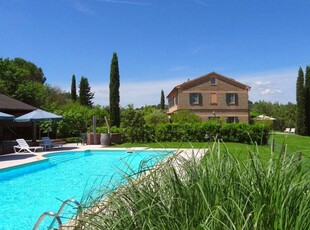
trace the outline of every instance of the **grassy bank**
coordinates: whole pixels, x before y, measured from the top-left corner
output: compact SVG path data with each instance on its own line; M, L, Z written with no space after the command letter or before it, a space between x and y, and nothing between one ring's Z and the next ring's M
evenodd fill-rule
M76 229L310 229L310 175L309 170L304 170L304 165L298 152L303 150L302 154L309 157L309 139L293 135L287 137L275 135L276 144L273 152L269 146L252 146L237 144L226 144L218 142L212 143L196 143L192 146L196 148L209 147L209 152L202 161L184 161L176 168L174 164L166 163L152 173L138 181L130 183L120 192L112 192L103 207L100 201L101 193L98 199L89 198L85 204L96 207L93 211L80 216L79 223ZM162 147L168 148L181 143L162 143ZM292 146L298 138L303 144ZM284 140L288 144L287 148L281 144ZM185 148L187 144L183 144L180 148ZM146 147L160 147L156 146L143 146ZM122 147L131 147L129 144Z

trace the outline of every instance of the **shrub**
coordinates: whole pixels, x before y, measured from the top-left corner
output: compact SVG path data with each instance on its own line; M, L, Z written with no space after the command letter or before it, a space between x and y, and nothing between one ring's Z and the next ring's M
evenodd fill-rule
M251 143L256 143L263 145L268 143L270 127L259 124L257 125L251 125L243 123L233 124L222 124L214 122L205 122L203 123L195 123L191 124L187 123L182 124L174 123L163 123L156 125L137 125L133 127L127 127L122 129L119 133L121 133L123 141L128 142L136 143L151 142L203 142L207 140L211 140L221 139L226 142Z
M173 114L172 113L171 119L173 123L177 123L181 124L188 123L199 123L201 122L201 118L197 115L189 110L184 109L182 110L178 110L178 112Z
M134 110L133 108L130 108L126 110L121 114L122 117L121 122L122 120L121 127L123 128L123 132L122 139L132 143L137 142L142 142L144 133L143 134L143 129L145 122L144 118L143 117L143 112L138 110Z
M144 117L146 124L153 125L157 125L161 123L168 123L169 121L166 113L161 110L156 110L151 113L144 116Z

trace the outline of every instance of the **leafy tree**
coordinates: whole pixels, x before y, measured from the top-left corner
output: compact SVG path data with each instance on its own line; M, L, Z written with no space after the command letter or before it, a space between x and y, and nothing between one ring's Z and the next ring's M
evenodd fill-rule
M85 106L92 107L93 104L91 100L94 98L94 93L91 92L91 89L89 85L88 80L87 78L82 76L80 81L79 90L79 96L80 104Z
M20 58L16 58L13 60L0 58L0 89L2 93L20 100L23 101L22 96L18 96L17 93L18 88L22 85L35 82L42 85L45 83L46 79L41 68L38 67L34 64L25 60ZM32 94L37 94L37 92L33 90Z
M46 80L46 79L41 68L38 67L34 64L23 59L19 58L15 58L14 61L16 65L17 66L25 71L24 73L25 80L33 82L38 82L42 84L44 84Z
M160 105L160 109L163 110L165 109L165 101L164 92L165 91L161 90L161 98Z
M109 97L110 103L110 126L114 126L119 127L120 125L120 107L119 102L120 104L120 96L119 92L120 82L119 69L118 62L118 58L116 53L113 53L112 62L111 60L110 78L110 82L109 87L110 93Z
M290 127L296 127L295 120L296 122L296 104L290 103L289 103L285 105L278 102L272 103L273 102L259 101L254 103L251 106L250 113L252 120L259 115L264 114L275 118L277 120L274 120L272 126L274 130L276 130L283 131L285 128Z
M128 107L130 108L124 110L121 115L122 116L122 120L121 127L125 128L134 127L141 127L145 124L144 115L143 111L135 109L131 107Z
M126 139L133 143L134 142L141 139L142 134L143 136L145 120L144 119L144 114L142 110L136 110L132 107L129 107L129 108L123 111L121 115L122 117L121 127L124 128L125 135L125 139Z
M46 79L43 73L43 70L32 63L20 58L16 58L12 60L8 59L9 58L4 59L0 58L0 92L4 94L39 108L43 108L51 111L67 102L69 98L70 94L59 89L59 88L50 86L45 83Z
M71 102L71 94L68 92L64 91L58 87L56 86L54 86L46 85L46 94L47 100L46 98L46 103L44 106L45 109L49 111L51 111L55 110L60 107L66 105L66 104Z
M74 73L72 77L71 90L71 99L74 101L78 100L77 99L76 84L76 79Z
M171 119L173 123L199 123L201 122L201 118L194 113L189 110L183 109L185 110L178 110L178 112L173 114L172 113Z
M145 116L146 116L153 113L157 110L160 109L156 107L158 106L152 105L153 106L147 105L144 106L138 109L139 110L143 111L144 115Z
M307 135L310 136L310 66L306 66L305 79L305 110L306 116L305 114L306 122Z
M79 137L82 132L87 132L87 130L92 130L91 125L92 127L92 116L95 115L97 116L99 122L97 124L98 126L103 125L104 120L103 118L107 113L106 109L102 108L102 109L97 106L93 108L86 106L81 105L80 103L69 100L69 102L59 108L57 114L63 115L64 119L57 122L59 127L58 128L59 133L58 134L59 137L73 137L71 136Z
M28 104L38 108L42 107L46 104L47 96L47 88L43 85L41 83L35 82L26 82L23 84L19 84L17 88L15 94L14 92L13 97Z
M298 76L296 84L296 97L297 105L296 128L296 132L301 135L305 135L307 134L306 123L306 114L305 109L306 107L305 102L306 104L305 98L306 100L305 94L304 75L304 73L301 67L300 67L298 72Z
M287 122L288 122L286 126L284 127L296 127L296 117L297 105L292 103L289 103L286 105L285 112L287 114L282 116L285 117ZM284 130L283 128L282 130Z
M272 116L274 111L274 104L272 102L268 102L259 100L259 101L252 104L251 109L251 116L253 116L255 117L262 114L270 116Z
M169 121L166 113L161 110L156 110L151 113L144 116L144 117L146 124L155 125L157 125L161 123L168 123Z
M80 136L82 132L88 128L86 127L90 124L92 115L91 114L91 110L90 112L89 107L81 106L80 108L77 104L78 107L73 108L65 110L62 110L60 114L64 117L64 119L58 122L58 127L59 133L62 137L79 136Z

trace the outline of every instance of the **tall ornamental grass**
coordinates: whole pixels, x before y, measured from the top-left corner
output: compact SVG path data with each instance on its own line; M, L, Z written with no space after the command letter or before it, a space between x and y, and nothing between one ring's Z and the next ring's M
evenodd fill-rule
M116 191L109 193L108 198L103 200L91 198L87 202L91 202L92 208L79 214L76 229L223 229L291 229L306 230L310 229L310 182L309 171L298 153L287 155L285 146L278 152L270 152L270 161L262 163L257 147L248 150L248 159L242 162L233 157L227 148L221 148L220 142L215 142L208 150L204 158L200 161L183 159L180 155L176 155L150 172L129 183Z

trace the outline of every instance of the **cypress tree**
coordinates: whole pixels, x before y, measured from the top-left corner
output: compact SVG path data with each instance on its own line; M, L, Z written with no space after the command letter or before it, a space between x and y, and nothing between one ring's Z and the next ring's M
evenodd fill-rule
M118 62L118 58L116 53L113 53L112 62L111 60L110 77L110 82L109 87L110 93L109 97L110 101L110 126L114 126L119 127L120 125L120 105L119 107L120 100L120 96L119 92L120 82L119 69Z
M306 66L305 79L305 114L306 112L305 116L306 122L307 135L310 136L310 66Z
M160 105L160 109L163 110L165 109L165 101L164 92L165 91L161 90L161 98Z
M74 102L75 101L77 100L76 85L76 79L74 73L72 77L71 90L71 98Z
M307 132L306 127L305 99L305 92L304 77L304 73L301 67L300 67L298 72L298 76L296 84L296 95L297 107L296 116L297 114L296 121L296 132L301 135L306 135Z
M80 81L79 90L80 88L79 95L80 104L85 106L92 107L93 104L91 100L94 98L94 93L91 92L91 89L89 85L88 80L87 78L82 76Z

